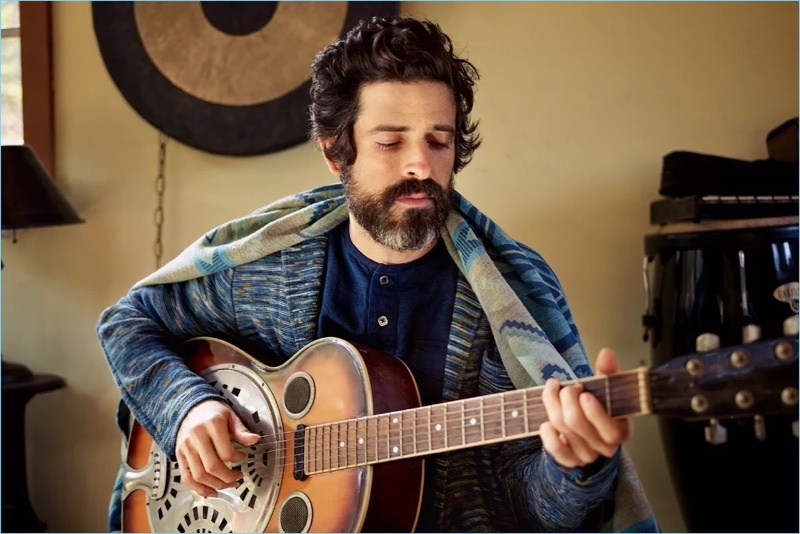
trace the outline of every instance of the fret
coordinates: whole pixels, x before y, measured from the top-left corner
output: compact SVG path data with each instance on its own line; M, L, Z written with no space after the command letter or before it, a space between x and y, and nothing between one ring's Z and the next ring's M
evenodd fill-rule
M447 443L448 450L453 447L458 447L464 444L464 431L465 431L463 418L464 414L464 401L456 401L445 405L445 423Z
M309 427L305 429L305 466L306 472L315 472L315 456L313 453L314 448L313 443L314 427ZM295 440L296 438L296 431L295 433Z
M378 441L377 437L378 431L377 427L378 423L377 418L373 416L367 419L367 436L366 438L367 462L372 463L378 460Z
M448 439L446 423L446 416L445 412L446 408L445 404L430 406L430 422L431 444L430 451L437 451L446 449L448 446Z
M464 402L463 405L465 412L462 418L464 425L464 443L469 444L480 443L483 439L482 397L478 397Z
M336 446L337 446L338 466L340 468L348 466L347 459L347 427L346 422L340 422L337 426L337 432L338 440Z
M400 412L399 416L401 419L401 432L402 454L407 455L416 454L416 410Z
M391 457L390 450L389 427L389 419L387 415L384 414L377 416L378 425L377 429L378 453L377 455L379 460L385 460Z
M512 436L521 435L525 432L523 415L524 413L523 408L524 404L523 399L524 395L524 391L514 391L504 394L503 413L504 428L505 436Z
M356 420L356 465L361 465L366 464L367 460L366 431L366 426L367 422L366 418L360 418Z
M389 436L388 457L393 458L401 456L403 453L402 444L403 440L402 425L399 413L388 414L387 418L389 421Z
M506 395L500 395L500 411L501 431L501 435L503 438L506 436L505 417L505 403Z
M430 407L427 406L414 410L414 449L415 453L425 453L431 450L431 436L430 413Z
M529 432L528 411L528 403L527 396L528 390L523 390L523 401L524 423L524 430L526 434Z
M323 435L322 450L322 455L323 471L327 471L331 469L331 461L329 452L330 450L330 426L326 424L322 428Z
M356 446L356 430L357 420L347 420L347 462L346 464L349 468L358 464Z
M482 419L483 423L482 430L482 440L486 441L502 439L504 436L504 424L503 403L504 395L488 396L482 398Z
M340 465L343 467L349 467L354 464L349 460L352 456L351 452L353 448L350 435L350 421L342 421L340 425L341 431L339 438L341 439L339 444L343 453Z

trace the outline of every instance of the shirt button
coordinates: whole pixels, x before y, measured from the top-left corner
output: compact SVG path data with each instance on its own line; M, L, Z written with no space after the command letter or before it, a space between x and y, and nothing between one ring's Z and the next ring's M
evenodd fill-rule
M381 285L385 285L388 284L389 280L389 277L385 275L382 275L379 279L379 281Z
M377 321L379 325L379 326L383 327L387 325L388 323L388 318L385 316L380 316Z

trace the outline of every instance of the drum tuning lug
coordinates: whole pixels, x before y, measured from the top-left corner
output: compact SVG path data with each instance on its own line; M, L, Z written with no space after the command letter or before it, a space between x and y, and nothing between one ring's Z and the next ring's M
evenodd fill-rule
M706 426L704 430L705 434L705 440L709 443L715 445L724 444L727 440L727 429L719 423L719 420L715 418L711 418L709 422L709 426Z
M798 421L796 420L792 422L792 433L795 438L799 437L798 436Z
M755 437L760 441L764 441L766 438L766 429L764 421L762 415L754 415L754 425Z

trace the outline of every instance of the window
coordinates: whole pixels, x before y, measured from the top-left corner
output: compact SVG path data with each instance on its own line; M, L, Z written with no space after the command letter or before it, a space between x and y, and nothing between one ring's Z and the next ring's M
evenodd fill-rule
M0 70L2 93L2 114L0 118L2 125L0 136L3 144L20 144L24 141L23 130L22 87L20 47L19 2L3 1L0 22L2 26L2 62L0 66Z
M2 129L0 133L3 144L18 144L22 142L30 144L48 170L55 176L54 157L51 43L51 2L37 1L2 1L2 62L0 68L2 79Z

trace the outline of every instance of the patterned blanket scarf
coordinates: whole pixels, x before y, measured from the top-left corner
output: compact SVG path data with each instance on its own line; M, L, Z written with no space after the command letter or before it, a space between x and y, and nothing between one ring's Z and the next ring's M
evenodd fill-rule
M454 191L454 206L442 235L449 252L472 288L488 318L505 367L515 387L519 389L541 385L550 377L566 380L590 376L591 369L557 280L541 257L512 239L461 195ZM136 284L138 286L184 281L213 273L255 260L316 236L322 235L349 218L342 184L332 184L280 199L244 217L224 224L209 232L160 269ZM658 529L631 462L623 450L616 493L614 517L606 527L612 531L652 531Z

